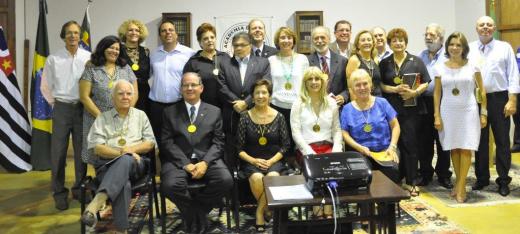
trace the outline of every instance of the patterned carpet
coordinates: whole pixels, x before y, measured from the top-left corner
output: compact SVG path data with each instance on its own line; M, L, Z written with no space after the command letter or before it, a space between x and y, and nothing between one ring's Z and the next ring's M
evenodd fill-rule
M401 209L401 216L397 220L397 233L468 233L456 225L450 222L431 207L417 199L411 199L409 200L401 201L400 205ZM147 222L143 217L147 217L146 213L147 199L146 195L133 200L132 205L130 218L131 226L128 233L148 233ZM167 202L167 210L168 214L166 223L167 233L176 233L183 234L182 225L178 211L172 203ZM210 233L235 233L231 230L228 230L226 224L226 215L225 210L219 217L218 209L214 209L209 215L210 223ZM255 207L243 207L240 212L240 233L255 233L254 224L255 223L254 216ZM110 220L110 209L106 209L102 214L102 220L98 224L95 231L90 233L101 233L111 229ZM354 223L354 233L367 233L359 223ZM154 218L155 233L161 233L161 228L158 220ZM296 219L296 208L289 213L289 219ZM272 233L272 222L267 225L267 233ZM339 210L343 215L347 210L343 208ZM356 209L350 207L350 212ZM232 228L235 224L232 221Z
M449 207L460 207L483 206L488 206L500 204L505 204L520 203L520 168L513 164L509 172L509 176L513 177L511 184L509 185L511 192L506 198L497 193L499 187L494 182L497 176L495 170L496 169L491 169L491 176L490 185L479 191L472 191L471 187L475 182L476 180L474 172L474 166L471 166L468 174L467 185L466 187L468 200L462 204L457 203L454 199L450 197L450 191L440 186L435 180L427 186L423 187L423 191L426 191L439 199ZM453 176L452 180L454 181L455 177Z

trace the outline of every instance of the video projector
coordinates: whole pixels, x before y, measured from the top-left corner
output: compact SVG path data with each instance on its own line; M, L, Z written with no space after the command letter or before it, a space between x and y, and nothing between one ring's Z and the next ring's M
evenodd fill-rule
M338 153L330 153L315 155L307 155L303 156L303 172L306 182L306 186L314 195L321 194L322 189L326 189L327 183L331 181L336 181L338 185L337 190L343 192L367 192L372 179L372 172L369 166L368 158L356 152L340 152Z

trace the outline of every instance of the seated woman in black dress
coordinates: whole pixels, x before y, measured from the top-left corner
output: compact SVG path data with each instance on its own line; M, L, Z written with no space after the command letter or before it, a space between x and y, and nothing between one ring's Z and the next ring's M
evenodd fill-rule
M368 157L372 164L372 170L379 170L396 183L400 181L398 168L399 158L397 154L397 144L400 133L400 128L396 112L386 99L371 95L371 91L373 87L371 78L367 71L363 69L358 69L353 71L349 80L349 86L357 98L345 106L342 110L340 119L343 132L343 137L347 145L355 150Z
M241 169L248 178L252 192L258 202L256 213L256 227L258 232L265 232L265 220L264 215L267 211L266 199L264 193L263 176L279 176L281 172L285 170L285 167L281 160L290 146L290 137L288 133L287 125L282 114L269 106L272 89L272 83L264 78L256 82L251 91L253 98L254 107L246 111L241 114L237 133L239 157L245 162L242 164Z

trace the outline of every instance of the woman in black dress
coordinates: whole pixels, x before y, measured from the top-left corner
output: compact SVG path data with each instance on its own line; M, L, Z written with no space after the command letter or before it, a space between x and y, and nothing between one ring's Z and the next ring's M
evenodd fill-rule
M218 76L220 72L219 65L221 61L229 60L230 58L227 53L216 50L216 30L214 26L208 23L202 23L197 29L196 33L199 44L202 49L192 56L185 65L183 72L196 72L201 76L204 87L204 91L201 95L202 101L213 105L222 108L219 92L220 88L218 81Z
M133 19L129 19L122 23L118 30L118 35L122 42L120 53L120 56L125 59L137 78L138 88L138 99L135 107L149 114L149 106L148 99L150 88L148 81L150 76L150 60L149 56L150 52L149 49L140 45L148 36L148 31L146 26L141 21Z
M420 115L426 113L426 108L423 100L420 95L426 90L430 81L430 77L425 65L419 57L412 55L406 51L408 40L407 34L405 30L401 28L395 28L388 33L387 42L394 53L381 61L379 65L382 77L382 82L381 86L383 95L397 112L397 118L401 128L401 132L398 145L401 155L399 167L401 176L406 178L404 188L410 191L411 196L415 196L419 195L419 188L416 184L418 167L419 141L418 131L420 124Z
M381 81L381 77L380 70L378 66L379 62L377 55L377 50L375 47L375 39L373 35L370 31L366 30L361 30L356 36L354 42L354 46L346 68L347 75L347 79L350 79L352 72L359 68L367 71L371 78L373 84L372 95L377 96L382 96L380 85ZM349 93L351 96L351 101L353 94L352 88L349 87Z
M258 232L265 232L265 220L264 215L267 211L267 207L262 178L265 176L278 176L285 170L285 166L281 160L290 146L290 138L287 125L282 114L269 106L272 89L271 82L265 79L261 79L256 82L251 92L253 96L254 107L249 110L242 113L240 119L237 133L239 157L244 161L240 169L248 177L252 193L258 201L256 213L256 227Z

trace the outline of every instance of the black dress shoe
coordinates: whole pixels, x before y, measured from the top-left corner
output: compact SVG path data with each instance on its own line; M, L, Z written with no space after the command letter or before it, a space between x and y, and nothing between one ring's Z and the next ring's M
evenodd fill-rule
M423 178L419 178L416 184L416 185L421 186L425 186L429 185L430 181L431 183L431 178L427 178L421 177Z
M510 192L509 186L506 184L499 184L498 193L503 196L507 196Z
M204 212L198 212L197 216L198 214L197 220L198 222L197 233L202 234L207 233L209 232L209 228L207 214Z
M55 208L62 211L65 210L67 210L69 206L68 205L67 197L60 198L56 198L55 196Z
M514 144L511 149L511 153L516 153L520 152L520 144Z
M97 218L96 215L88 211L85 211L81 217L81 222L86 225L90 227L94 227L95 226L97 222Z
M481 190L485 187L489 185L489 182L481 182L477 181L472 187L472 190Z
M452 189L453 187L453 185L450 179L451 178L439 178L438 181L439 185L440 185L445 188L448 189Z

